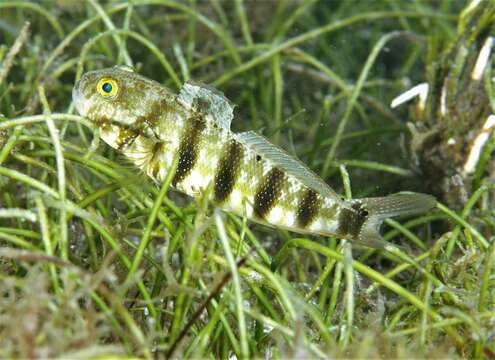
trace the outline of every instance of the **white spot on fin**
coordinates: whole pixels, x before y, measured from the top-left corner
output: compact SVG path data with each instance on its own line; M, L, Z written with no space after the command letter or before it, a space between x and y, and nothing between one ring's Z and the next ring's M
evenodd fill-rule
M325 197L329 197L340 203L340 197L317 175L297 158L293 157L280 148L271 143L264 137L252 131L240 133L235 135L238 141L251 148L260 155L268 159L281 169L282 169L288 174L295 177L304 185L312 189Z
M230 125L233 118L233 113L234 105L219 91L207 85L188 81L183 86L180 91L179 99L190 107L195 109L205 114L210 117L221 127L226 129L230 129Z

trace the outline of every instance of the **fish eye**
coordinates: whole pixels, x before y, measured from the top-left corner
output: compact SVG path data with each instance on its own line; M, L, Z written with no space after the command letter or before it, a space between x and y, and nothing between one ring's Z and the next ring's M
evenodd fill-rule
M105 77L101 79L100 79L97 85L97 89L98 93L104 97L108 97L107 98L116 96L118 92L119 88L117 83L113 78Z

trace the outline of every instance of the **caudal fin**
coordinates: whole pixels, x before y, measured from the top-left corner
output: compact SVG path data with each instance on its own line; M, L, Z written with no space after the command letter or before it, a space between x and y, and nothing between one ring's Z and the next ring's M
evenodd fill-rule
M371 247L383 248L386 243L380 235L380 228L383 222L387 218L401 216L409 216L427 212L436 206L436 198L430 195L418 193L401 193L384 197L368 198L358 199L362 206L368 213L367 217L362 226L357 239L358 242Z

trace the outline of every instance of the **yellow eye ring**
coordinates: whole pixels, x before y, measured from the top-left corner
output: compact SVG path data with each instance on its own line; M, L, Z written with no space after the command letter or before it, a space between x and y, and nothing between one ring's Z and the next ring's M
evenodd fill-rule
M117 83L113 78L105 77L98 81L97 88L98 93L104 97L115 97L118 92L119 88Z

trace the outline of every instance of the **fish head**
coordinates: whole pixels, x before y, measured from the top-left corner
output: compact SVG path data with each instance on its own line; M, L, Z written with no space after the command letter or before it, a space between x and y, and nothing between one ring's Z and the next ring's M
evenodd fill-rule
M130 129L140 126L156 117L169 106L175 95L164 86L155 81L136 74L131 68L123 66L114 67L85 73L73 88L72 96L75 107L80 115L87 118L98 127L105 128L116 127Z

